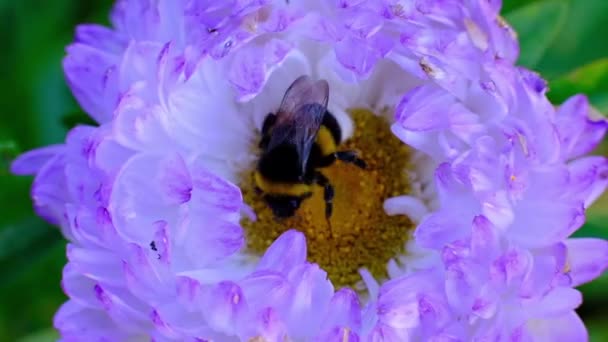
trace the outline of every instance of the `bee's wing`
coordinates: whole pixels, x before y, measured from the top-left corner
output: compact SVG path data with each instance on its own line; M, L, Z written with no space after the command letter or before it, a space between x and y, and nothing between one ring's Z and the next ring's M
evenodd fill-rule
M304 75L295 80L287 90L276 114L277 118L276 122L273 127L273 132L268 147L269 150L286 142L295 145L305 164L311 148L320 126L327 107L329 92L329 88L328 83L324 80L314 81L308 76Z
M328 102L329 92L329 86L325 80L313 81L310 76L304 75L295 80L286 91L279 108L277 112L277 123L284 121L292 121L294 117L300 114L299 112L305 105L316 104L326 107Z

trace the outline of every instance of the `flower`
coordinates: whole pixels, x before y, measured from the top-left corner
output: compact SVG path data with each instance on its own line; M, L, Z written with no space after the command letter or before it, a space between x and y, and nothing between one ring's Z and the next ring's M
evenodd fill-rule
M60 227L69 241L62 285L70 299L57 312L54 323L65 341L122 340L147 337L156 340L272 341L541 340L585 340L586 329L574 311L583 299L574 287L598 277L608 265L608 243L601 239L569 239L584 221L584 212L608 185L607 158L585 156L604 137L608 122L594 115L584 96L575 96L556 109L545 99L546 84L538 75L513 65L519 50L512 30L499 18L499 1L243 1L168 1L126 0L116 3L112 16L113 30L95 25L81 25L64 61L66 77L79 103L99 125L74 127L63 144L27 152L12 164L14 174L36 174L32 194L37 214ZM337 118L345 138L376 169L357 170L338 164L327 171L336 188L335 213L328 228L319 221L319 199L313 196L288 226L263 213L268 210L252 191L247 176L255 166L257 134L267 113L275 111L288 85L303 73L327 80L330 86L329 111Z

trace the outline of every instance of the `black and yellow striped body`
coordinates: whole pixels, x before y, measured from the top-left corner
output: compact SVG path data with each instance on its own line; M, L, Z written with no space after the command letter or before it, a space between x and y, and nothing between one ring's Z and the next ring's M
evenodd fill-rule
M312 188L315 184L319 184L319 174L318 169L329 166L336 160L334 156L341 140L341 132L339 124L332 114L326 110L308 155L302 155L299 148L291 144L287 141L269 151L264 150L259 161L257 170L254 175L257 188L264 194L264 198L277 217L291 217L304 200L312 195ZM265 121L262 133L262 141L259 145L263 150L273 132L272 122L274 114L270 114ZM305 157L305 169L300 168Z

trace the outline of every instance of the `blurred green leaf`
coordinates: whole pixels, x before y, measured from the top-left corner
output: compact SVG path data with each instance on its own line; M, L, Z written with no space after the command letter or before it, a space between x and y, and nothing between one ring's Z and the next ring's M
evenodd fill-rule
M608 274L605 274L589 283L583 285L578 288L584 293L584 300L587 302L595 302L597 307L598 302L603 300L604 302L608 302L606 299L606 290L608 287Z
M78 107L65 83L60 60L65 56L65 48L73 39L76 25L85 22L108 24L109 10L115 0L91 0L87 1L65 0L46 1L34 0L0 0L0 39L3 44L3 51L0 55L0 141L10 143L0 154L3 170L7 168L16 153L65 140L66 129L62 120L66 113L76 112ZM18 341L21 337L51 326L53 314L65 299L60 287L61 271L66 262L65 253L65 243L58 229L51 227L33 215L29 191L33 177L17 177L0 172L0 235L3 241L0 245L0 298L0 341ZM88 123L80 117L68 123Z
M591 62L608 56L608 45L604 38L608 32L608 0L570 0L567 13L566 24L562 26L558 35L559 39L555 39L538 64L536 69L541 72L544 77L551 80ZM546 13L539 13L539 16L546 16ZM531 20L539 20L537 17Z
M19 150L16 143L13 141L0 141L0 175L8 175L9 173L10 164L15 157L19 154Z
M529 4L533 2L540 1L538 0L506 0L508 1L503 1L502 13L504 13L508 14L508 13L517 9L521 7Z
M564 1L554 0L544 0L546 1L533 2L514 11L507 13L505 17L518 33L521 48L519 64L533 69L541 59L549 47L556 38L566 20L568 7L568 3Z
M51 228L42 222L41 218L33 217L28 217L15 224L10 224L3 227L0 231L0 263L4 262L13 257L17 254L26 250L30 246L35 244L37 240L41 239Z
M0 231L0 246L3 250L0 253L0 269L2 269L2 273L0 273L0 289L16 279L30 268L32 264L45 257L53 248L59 244L64 244L64 241L57 229L50 226L37 217L32 216L21 221L16 224L5 227Z
M561 103L571 96L578 93L584 93L589 97L593 105L599 110L604 113L608 113L608 58L604 58L593 62L587 65L583 66L564 76L555 80L550 83L550 90L548 95L553 103Z
M60 338L59 337L58 333L53 329L49 329L49 330L40 331L29 335L19 340L19 342L51 342L56 341Z
M606 323L605 319L600 316L600 318L590 320L586 320L585 323L589 331L590 337L590 342L603 342L608 341L608 326Z
M15 341L21 337L41 329L46 329L52 325L53 316L59 307L66 299L60 287L61 271L66 262L65 251L65 243L56 229L49 229L49 233L55 233L46 239L42 239L36 244L25 250L20 257L9 264L11 268L0 264L0 269L11 273L10 279L6 278L0 286L0 302L5 310L0 310L0 341ZM21 258L29 259L27 263L22 262Z

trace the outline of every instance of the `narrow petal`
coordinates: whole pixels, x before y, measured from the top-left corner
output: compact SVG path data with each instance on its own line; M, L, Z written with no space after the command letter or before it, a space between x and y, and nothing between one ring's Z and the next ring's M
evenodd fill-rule
M327 278L327 273L314 264L303 264L292 269L288 276L290 283L294 284L294 289L287 322L291 338L300 338L309 335L310 332L319 329L323 319L323 314L329 305L333 292L333 287Z
M589 208L598 197L605 191L608 186L608 158L597 156L592 156L577 159L569 164L568 168L570 175L569 191L575 196L584 202L585 208Z
M345 328L349 330L359 331L361 324L361 308L357 294L352 289L342 289L335 293L330 302L329 307L322 325L322 330L332 330L335 328Z
M83 25L79 25L76 29L76 36L75 40L80 43L88 45L103 51L117 54L123 51L126 47L126 39L118 33L104 26L93 24L85 24Z
M65 220L65 207L64 203L68 202L68 194L66 193L65 162L58 154L49 161L39 170L33 183L31 192L35 210L37 214L52 224L59 224Z
M21 155L11 163L11 172L18 175L31 175L35 174L50 160L55 156L61 153L64 149L64 147L60 145L53 145L29 151Z
M389 215L397 215L399 214L408 216L412 220L418 224L422 219L429 211L423 201L413 196L400 196L387 199L384 203L384 208L385 212Z
M114 79L118 57L106 52L81 43L75 43L67 48L68 53L63 62L63 66L67 81L74 95L80 104L87 113L98 122L105 122L111 119L114 102L118 93L116 79Z
M89 309L78 304L75 301L71 300L61 306L55 316L53 322L56 329L62 334L63 340L69 341L88 340L125 340L132 336L122 329L107 316L102 311Z
M302 264L306 261L306 242L304 234L295 230L289 230L281 235L266 251L257 268L261 270L267 269L286 274L294 268Z
M587 97L580 95L572 97L562 104L557 114L557 128L559 133L563 151L563 154L566 159L571 159L591 151L601 140L608 128L608 121L602 118L594 119L590 118L590 108Z
M239 283L247 300L249 307L253 310L260 310L266 307L271 303L274 308L280 312L285 312L293 294L291 285L285 277L273 272L264 271L260 272L256 272Z

